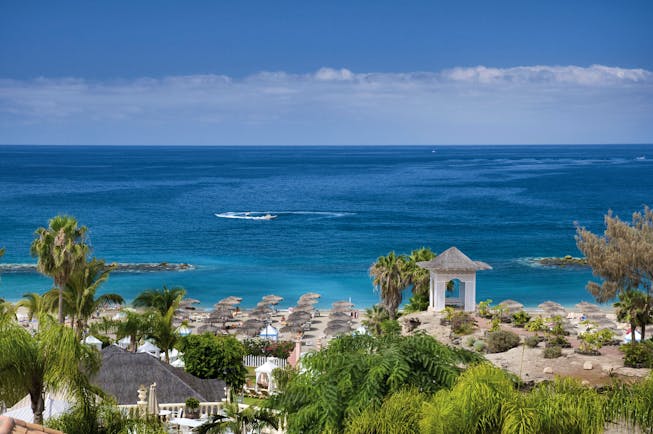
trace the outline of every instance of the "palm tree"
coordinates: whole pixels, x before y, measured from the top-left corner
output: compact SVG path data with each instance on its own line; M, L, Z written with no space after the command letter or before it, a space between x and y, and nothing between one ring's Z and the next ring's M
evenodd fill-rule
M195 432L199 434L209 434L231 432L241 434L245 434L266 427L271 427L276 430L279 425L279 417L270 411L265 409L259 409L252 407L245 408L241 410L237 403L226 404L224 408L225 412L225 416L219 415L215 415L211 420L196 428Z
M374 335L379 337L382 333L382 328L381 324L385 321L389 319L389 314L385 307L378 304L366 309L365 314L365 318L361 323Z
M38 228L35 233L36 237L31 246L31 255L37 257L37 267L38 271L53 278L55 286L59 290L58 313L59 323L64 323L63 291L73 272L83 264L89 249L85 242L86 226L78 227L77 221L73 217L65 216L57 216L50 220L48 228Z
M131 341L130 346L130 351L135 352L141 339L149 333L151 329L151 319L149 314L143 314L126 310L122 310L125 315L125 320L117 322L116 327L116 331L117 339L119 340L129 335Z
M33 336L14 321L0 321L0 348L11 348L11 351L0 351L0 383L5 388L29 395L35 423L42 424L43 419L45 391L65 391L74 394L84 401L92 389L87 376L97 371L100 361L98 352L80 343L73 330L55 322L50 316L42 315L39 319L39 331Z
M82 337L83 332L87 327L89 318L100 308L110 304L123 304L124 300L122 296L113 293L100 295L99 297L95 297L96 292L100 285L108 279L113 266L107 267L104 261L95 258L75 271L67 283L64 294L64 302L71 317L71 321L78 337Z
M649 296L643 292L633 289L629 289L619 293L619 301L613 304L616 309L617 317L618 321L625 321L629 323L631 327L631 333L632 337L631 341L633 345L636 343L635 336L635 331L638 324L641 328L641 340L645 341L645 327L650 321L653 308L653 297Z
M412 285L412 291L413 295L428 295L430 284L430 275L429 271L419 266L418 263L432 260L436 255L431 249L424 247L419 249L413 250L409 256L405 259L406 263L406 278L409 285Z
M383 303L389 314L391 319L395 319L398 308L402 300L402 292L408 285L408 281L406 273L406 262L402 256L397 256L393 250L386 256L379 257L375 263L369 268L369 273L373 280L375 291L379 292Z
M38 317L51 311L53 306L54 300L46 292L46 296L42 296L37 293L25 293L20 301L18 301L17 306L26 308L30 322L36 315Z
M167 313L171 306L173 306L176 302L177 306L185 294L186 291L182 287L169 288L164 285L162 289L149 289L142 292L134 299L133 304L136 307L140 307L155 308L163 317Z
M177 342L179 335L173 324L174 314L178 306L181 299L181 294L174 304L169 307L167 312L163 316L158 310L152 310L150 314L150 329L148 333L148 337L154 340L156 344L165 354L165 361L169 363L169 352Z

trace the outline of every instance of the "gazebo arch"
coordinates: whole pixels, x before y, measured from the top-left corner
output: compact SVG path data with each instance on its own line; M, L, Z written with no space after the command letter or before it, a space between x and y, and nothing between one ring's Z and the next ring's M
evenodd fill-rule
M459 297L455 299L449 299L450 304L462 305L465 311L474 311L476 307L476 272L480 270L488 270L493 268L484 262L472 260L455 247L450 247L430 261L422 262L417 263L420 267L429 270L430 274L429 305L429 310L434 311L440 311L444 309L447 302L446 297L446 287L448 282L455 279L460 280L459 293Z

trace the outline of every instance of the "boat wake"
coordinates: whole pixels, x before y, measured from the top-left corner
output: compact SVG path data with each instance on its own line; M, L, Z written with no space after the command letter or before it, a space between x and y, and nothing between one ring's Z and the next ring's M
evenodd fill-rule
M338 212L310 211L267 211L263 212L257 211L253 212L231 212L215 213L214 215L219 218L249 220L272 220L284 215L288 216L295 215L313 216L319 218L335 218L344 217L350 215L354 213Z

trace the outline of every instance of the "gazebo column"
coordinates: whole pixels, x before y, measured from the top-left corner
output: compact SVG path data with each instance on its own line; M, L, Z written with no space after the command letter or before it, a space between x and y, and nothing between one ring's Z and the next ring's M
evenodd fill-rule
M476 307L475 275L469 280L466 280L465 283L464 306L464 310L467 312L471 312L475 311Z
M441 311L445 309L445 303L446 291L447 281L438 279L436 281L434 306L433 307L435 311Z

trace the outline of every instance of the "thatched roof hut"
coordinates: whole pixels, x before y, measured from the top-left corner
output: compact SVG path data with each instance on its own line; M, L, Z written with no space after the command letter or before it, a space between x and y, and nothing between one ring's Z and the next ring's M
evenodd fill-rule
M108 394L114 396L120 405L136 404L138 395L137 391L140 385L148 386L153 383L157 383L157 396L160 403L183 403L187 398L192 397L197 399L201 402L219 402L225 396L224 389L225 385L224 381L215 379L200 379L186 372L181 368L176 368L146 353L132 353L112 345L102 349L102 366L96 375L91 379L92 384L98 386Z

